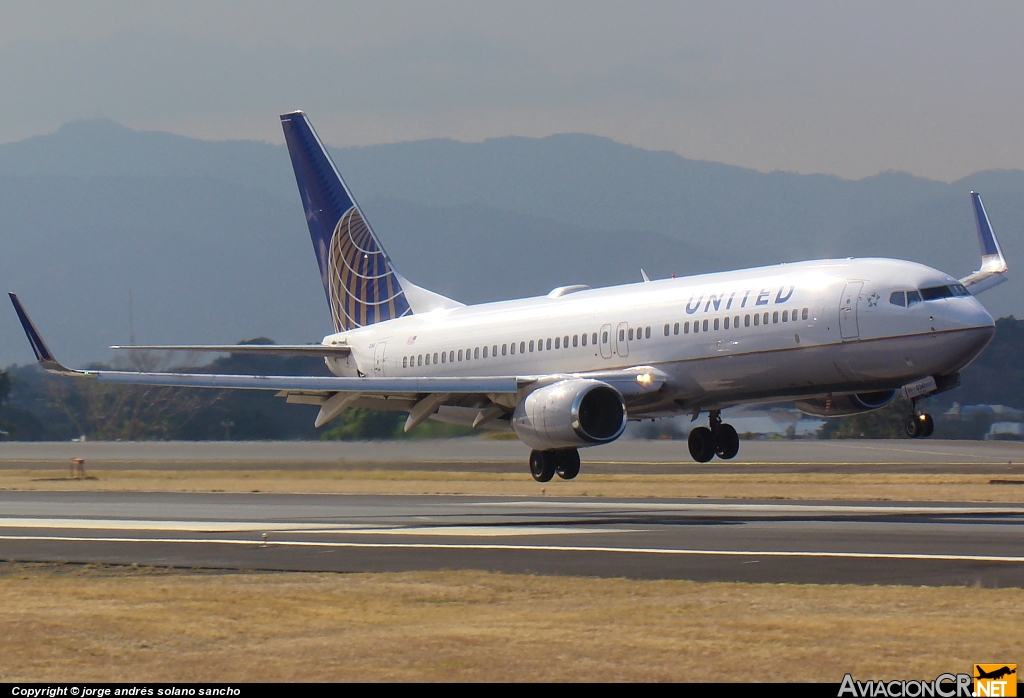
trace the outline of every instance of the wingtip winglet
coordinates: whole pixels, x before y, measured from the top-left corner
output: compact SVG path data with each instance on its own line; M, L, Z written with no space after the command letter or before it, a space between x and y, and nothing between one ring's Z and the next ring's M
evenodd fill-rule
M974 211L978 237L981 250L982 262L980 269L960 281L972 295L976 295L1005 281L1008 267L1000 248L979 193L972 190L970 194Z
M48 371L64 374L75 375L81 373L65 367L57 361L26 312L19 298L15 293L9 292L9 296L38 362Z
M996 239L979 193L972 191L971 196L975 216L979 242L983 256L994 255L1002 256Z

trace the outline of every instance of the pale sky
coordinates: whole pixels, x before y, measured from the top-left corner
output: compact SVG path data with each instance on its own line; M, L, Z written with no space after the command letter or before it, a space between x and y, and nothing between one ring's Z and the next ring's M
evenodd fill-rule
M539 136L567 132L593 133L641 147L753 168L862 177L892 168L949 182L980 169L1024 167L1024 2L902 2L596 2L294 2L24 2L4 0L0 10L0 143L51 132L69 120L108 116L132 128L160 130L209 139L244 138L282 142L277 114L298 108L310 112L324 141L341 147L445 136L466 141L509 135Z

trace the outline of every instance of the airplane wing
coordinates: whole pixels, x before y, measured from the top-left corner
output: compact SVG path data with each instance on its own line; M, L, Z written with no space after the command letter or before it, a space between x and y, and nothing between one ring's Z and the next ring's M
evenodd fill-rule
M140 351L165 351L203 353L253 354L322 357L344 357L350 353L350 348L346 345L314 345L239 344L235 345L135 345L127 346L119 345L109 346L113 350Z
M231 389L273 390L290 402L322 405L316 421L317 428L350 407L366 407L409 411L406 432L419 424L445 404L456 405L469 401L475 408L482 402L499 405L509 412L518 402L520 392L568 378L584 376L557 374L525 376L435 377L268 376L260 375L150 372L74 369L66 367L54 357L15 293L8 293L39 364L49 372L64 376L92 379L104 383L174 387ZM668 379L663 373L649 366L637 366L629 369L590 373L584 377L605 381L615 387L626 399L639 398L657 392ZM236 351L233 345L196 345L215 351ZM171 350L194 350L180 346ZM277 345L255 345L261 349ZM311 347L318 350L332 347ZM251 345L238 345L243 349Z
M991 226L980 196L977 192L970 192L975 214L977 230L982 254L982 264L980 269L972 274L960 280L972 295L976 295L1005 281L1008 266L1003 256Z

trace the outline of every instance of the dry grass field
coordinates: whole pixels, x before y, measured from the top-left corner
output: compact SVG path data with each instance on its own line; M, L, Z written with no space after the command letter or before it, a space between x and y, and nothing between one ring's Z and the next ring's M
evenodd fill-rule
M321 493L370 494L450 494L536 496L543 494L557 496L676 497L817 500L874 500L1024 503L1024 485L992 485L989 480L1006 478L1006 474L842 474L840 465L835 473L752 473L707 475L655 474L582 474L577 480L566 482L557 479L542 485L533 481L524 467L522 473L380 470L195 470L113 470L91 469L86 480L67 477L67 471L43 470L0 470L0 490L30 490Z
M346 680L505 681L570 680L597 681L839 681L847 671L859 678L933 678L940 673L969 671L973 662L1015 662L1024 657L1024 589L764 585L529 576L468 572L377 574L242 574L60 565L0 564L0 681L342 681Z

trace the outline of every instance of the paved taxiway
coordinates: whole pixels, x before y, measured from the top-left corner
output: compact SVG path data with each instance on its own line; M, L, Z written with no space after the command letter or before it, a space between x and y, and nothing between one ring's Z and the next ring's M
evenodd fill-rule
M452 569L461 568L514 572L761 582L1024 586L1024 506L957 504L931 505L749 502L692 500L629 500L493 497L43 492L0 492L0 559L210 567L225 569L310 570L343 572Z

